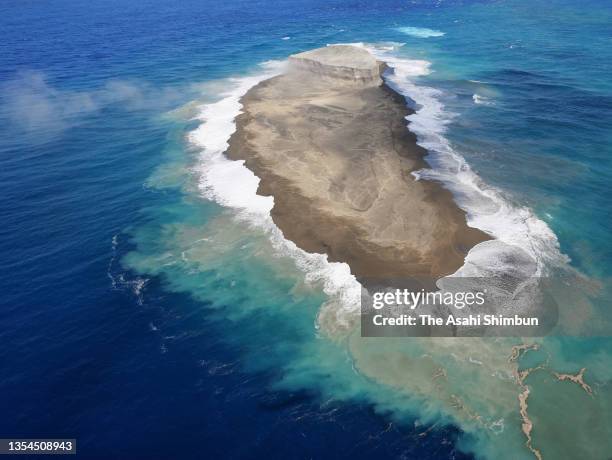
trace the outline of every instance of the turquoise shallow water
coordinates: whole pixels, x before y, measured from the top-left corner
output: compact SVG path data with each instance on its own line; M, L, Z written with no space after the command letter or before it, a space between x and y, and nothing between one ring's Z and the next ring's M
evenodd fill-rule
M578 270L597 286L590 297L569 298L579 309L585 301L599 319L609 318L611 247L609 243L612 113L610 6L604 2L416 2L282 2L272 8L267 2L185 3L108 1L87 5L65 0L48 4L7 2L0 5L0 104L2 215L2 304L0 334L3 339L0 399L7 414L0 427L7 436L76 436L85 458L199 458L205 456L302 458L306 457L419 458L534 458L521 427L518 396L525 389L514 380L508 359L513 341L363 341L358 334L321 328L320 312L331 313L339 291L325 284L331 274L287 251L268 230L211 191L211 162L195 135L203 105L222 100L239 78L271 70L260 63L284 59L293 52L331 43L364 43L396 61L398 81L422 116L412 122L432 148L451 147L488 187L493 185L512 209L529 209L554 237L536 225L531 233L512 232L521 241L545 241L542 260L557 271ZM606 458L611 448L610 341L606 338L547 338L520 360L520 370L543 366L526 377L533 445L546 458ZM525 214L506 213L486 222L493 229L524 229ZM575 374L583 367L594 397L572 382L558 380L553 372ZM223 182L236 192L237 200L246 196L245 182ZM443 157L433 155L431 162L444 167ZM558 422L572 418L572 429Z

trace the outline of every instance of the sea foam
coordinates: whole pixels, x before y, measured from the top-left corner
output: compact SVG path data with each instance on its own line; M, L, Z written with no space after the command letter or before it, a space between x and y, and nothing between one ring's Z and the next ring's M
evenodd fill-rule
M426 28L412 27L400 27L395 29L400 32L407 35L418 38L423 38L440 37L445 35L445 33L441 31Z
M472 98L475 104L480 105L492 106L495 105L490 99L485 96L480 95L476 93L474 94L473 94Z
M250 89L262 81L281 73L286 63L277 61L270 61L262 65L263 69L256 74L239 78L232 78L227 81L228 88L217 102L201 105L197 118L203 123L189 134L189 139L200 151L200 160L197 167L199 175L199 187L203 196L233 210L236 214L236 218L267 234L276 252L280 255L292 257L299 269L305 273L306 282L321 283L329 299L320 312L321 317L325 317L324 323L334 328L349 329L352 321L358 312L360 303L360 286L346 263L329 262L327 255L307 253L285 238L280 230L274 223L270 215L274 202L272 197L266 197L256 194L260 179L247 168L242 160L234 161L227 158L224 154L229 145L228 141L236 129L235 119L241 112L242 106L240 99Z
M552 269L567 265L568 257L561 253L556 235L531 209L513 202L504 192L488 184L474 172L460 153L455 150L445 135L448 125L456 115L445 110L442 100L443 93L439 90L415 83L415 78L428 75L431 71L429 62L402 58L387 49L358 43L357 46L364 46L380 60L385 61L391 69L384 77L387 83L414 103L415 113L407 117L410 130L417 135L418 143L428 151L427 161L431 167L413 173L417 179L433 180L441 183L452 192L456 202L466 212L468 225L483 231L495 239L477 245L469 251L464 265L454 274L458 276L486 277L504 273L513 262L525 261L525 254L530 258L530 263L521 263L522 267L513 267L514 270L523 268L526 276L545 276Z
M552 230L528 208L514 203L505 197L502 191L485 183L470 167L462 156L456 152L444 134L454 115L444 109L440 90L415 83L415 79L430 73L431 62L401 58L394 54L395 46L373 46L360 43L351 43L367 49L393 69L384 76L388 84L415 103L415 113L407 117L411 131L417 135L419 145L428 150L427 162L432 167L413 172L414 178L438 181L452 192L457 203L466 213L468 225L482 230L495 239L474 246L469 252L463 265L453 276L489 277L517 270L527 276L544 276L549 268L566 264L569 259L560 252L558 240ZM203 123L189 135L191 142L201 149L198 171L200 176L199 188L204 196L236 211L236 217L267 233L277 253L293 258L309 282L321 282L330 300L321 308L319 321L329 331L350 327L358 317L360 301L360 286L345 263L329 262L326 255L307 253L285 238L270 216L274 198L257 195L259 180L241 161L231 161L224 155L230 137L236 130L235 117L241 113L240 98L251 88L260 82L282 72L284 62L267 62L258 74L227 80L228 89L217 102L201 105L198 118Z

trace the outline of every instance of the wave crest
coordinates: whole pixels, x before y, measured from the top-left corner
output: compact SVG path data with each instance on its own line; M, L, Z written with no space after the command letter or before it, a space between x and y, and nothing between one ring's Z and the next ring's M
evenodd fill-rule
M406 26L407 27L401 27L394 29L400 32L407 35L418 38L423 38L440 37L445 35L444 32L432 29Z
M514 203L504 192L488 184L473 171L461 154L454 150L445 133L455 114L446 111L441 99L443 94L440 90L415 83L413 78L430 73L429 63L397 57L387 50L365 45L378 59L386 62L391 69L385 77L387 83L416 104L416 112L407 117L411 131L417 135L418 143L428 151L427 161L431 167L413 173L416 178L438 181L453 193L456 203L466 212L468 225L481 230L496 239L492 242L478 244L469 251L464 266L455 274L462 276L491 276L502 273L507 267L503 264L495 265L500 256L515 252L518 260L523 260L526 253L535 263L526 264L524 269L532 271L525 276L544 276L549 270L565 266L570 259L561 252L557 237L544 221L538 218L531 209ZM420 68L421 72L415 72L415 68Z

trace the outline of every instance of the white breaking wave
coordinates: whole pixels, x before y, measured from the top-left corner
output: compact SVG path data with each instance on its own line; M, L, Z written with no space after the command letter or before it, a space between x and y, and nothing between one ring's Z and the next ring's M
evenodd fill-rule
M417 135L418 143L430 152L426 158L431 168L413 172L415 178L439 181L452 192L457 203L467 214L467 222L469 226L480 229L495 239L477 245L469 251L464 264L454 275L458 276L491 276L513 270L522 270L526 276L545 276L549 270L563 266L569 262L569 258L560 252L559 242L553 231L527 207L516 204L506 197L504 192L484 182L470 167L462 156L456 152L444 134L454 115L446 110L441 100L442 91L415 83L415 77L428 75L431 71L429 62L400 58L388 50L359 43L355 46L363 46L379 59L386 62L392 70L384 78L393 88L416 103L416 112L408 117L411 131Z
M486 97L478 94L473 94L472 98L475 104L480 105L492 106L495 105L493 101Z
M469 166L461 155L454 150L444 134L454 115L444 110L440 90L416 84L415 79L430 73L430 61L399 58L392 53L402 45L377 47L358 43L353 44L367 49L391 67L392 71L385 75L385 80L395 89L416 103L416 112L408 117L411 131L417 135L419 145L428 150L427 160L431 168L413 172L415 178L439 181L452 192L458 205L466 211L468 225L480 229L495 239L481 243L470 250L463 265L453 276L480 277L518 271L528 276L545 275L547 268L564 265L569 259L560 252L555 233L527 207L517 205L505 197L502 191L485 183ZM321 282L329 300L321 309L318 323L341 329L350 326L358 316L360 303L360 286L345 263L329 262L326 255L307 253L285 238L270 216L274 201L272 197L261 196L256 193L260 180L240 161L229 160L224 154L230 137L236 130L235 119L241 112L240 98L251 88L260 82L280 73L284 62L267 62L259 74L227 80L229 88L217 102L201 105L198 118L203 123L190 134L190 141L201 150L198 171L200 175L199 187L204 196L236 211L238 218L263 231L268 235L276 252L291 257L305 274L307 282Z
M396 30L402 33L413 37L420 38L440 37L445 35L445 33L441 31L426 28L412 27L400 27L395 29Z
M251 88L257 84L282 72L285 62L272 61L262 64L263 70L255 75L229 79L228 84L229 88L217 102L201 105L197 119L202 121L201 125L189 134L189 140L201 150L200 161L197 167L199 174L199 188L205 197L236 211L237 218L265 232L269 237L277 253L291 257L305 274L307 282L321 282L329 300L322 310L326 315L333 314L335 326L348 327L350 319L359 311L361 288L347 264L328 261L327 255L307 253L285 238L272 219L270 213L274 203L273 197L258 196L257 191L260 180L244 165L244 161L231 161L225 155L230 137L236 130L235 118L241 113L242 105L239 100ZM351 312L350 317L345 314Z

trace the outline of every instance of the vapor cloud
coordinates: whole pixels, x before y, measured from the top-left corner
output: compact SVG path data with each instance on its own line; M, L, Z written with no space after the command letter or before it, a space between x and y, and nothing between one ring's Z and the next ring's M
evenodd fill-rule
M13 79L0 86L0 98L2 102L2 114L11 123L30 131L42 130L49 131L60 131L70 127L79 122L83 117L99 111L115 103L125 110L144 110L167 109L181 102L182 91L170 88L160 89L150 84L131 80L111 80L98 89L90 91L79 91L61 90L50 85L45 75L40 72L22 72Z

